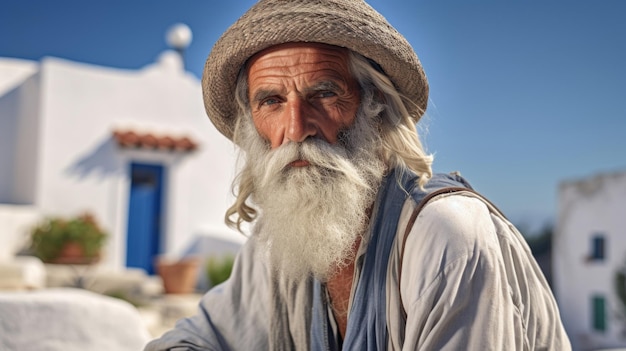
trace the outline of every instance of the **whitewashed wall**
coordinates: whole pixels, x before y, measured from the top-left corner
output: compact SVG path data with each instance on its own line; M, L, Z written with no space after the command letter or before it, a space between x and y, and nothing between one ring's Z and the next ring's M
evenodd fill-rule
M0 205L0 262L12 260L14 254L25 248L28 244L29 233L34 223L36 223L42 218L36 208L32 206L18 205Z
M615 316L619 309L619 303L615 296L614 277L615 271L626 261L626 172L600 175L585 180L562 183L559 192L559 215L556 235L554 239L554 288L566 329L576 350L580 350L603 347L626 346L626 340L620 334L626 326ZM593 331L592 324L593 313L591 299L596 293L606 297L608 322L606 332ZM592 237L599 232L605 236L605 259L601 261L588 260L592 250Z
M39 75L34 63L29 61L21 61L13 59L0 59L0 203L19 204L31 204L35 203L36 186L35 182L37 171L37 149L40 141L38 137L39 127Z

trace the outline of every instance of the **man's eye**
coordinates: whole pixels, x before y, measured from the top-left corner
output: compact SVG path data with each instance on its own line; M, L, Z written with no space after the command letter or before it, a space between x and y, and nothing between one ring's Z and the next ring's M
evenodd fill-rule
M279 103L279 100L275 98L266 98L268 99L264 99L261 103L261 105L266 106L273 105Z
M323 91L321 92L320 92L316 95L320 98L325 98L337 96L336 95L334 92L330 91Z

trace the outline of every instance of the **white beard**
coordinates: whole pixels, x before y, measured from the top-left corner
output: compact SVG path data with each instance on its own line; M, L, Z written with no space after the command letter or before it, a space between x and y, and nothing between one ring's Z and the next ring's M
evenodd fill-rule
M255 237L275 272L290 279L302 279L312 275L324 281L354 257L354 245L358 237L363 234L368 222L368 210L373 203L386 168L381 158L381 144L374 118L366 116L360 109L354 125L341 134L339 143L332 145L320 139L310 138L302 143L289 143L271 151L266 142L259 136L250 121L243 131L248 134L242 147L247 151L247 164L253 177L254 189L252 200L261 210L255 229ZM306 160L310 165L303 167L292 167L288 165L295 160Z

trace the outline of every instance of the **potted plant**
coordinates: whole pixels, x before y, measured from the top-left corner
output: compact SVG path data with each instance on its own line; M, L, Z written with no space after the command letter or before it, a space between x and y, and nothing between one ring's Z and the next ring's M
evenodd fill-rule
M46 219L34 227L31 232L31 244L30 248L33 254L45 262L50 263L77 264L89 264L97 262L100 258L101 254L101 250L106 240L107 234L97 223L93 215L86 213L79 216L67 219L59 217L54 217Z
M190 294L195 292L200 260L196 257L184 257L179 259L163 256L157 259L156 269L158 274L162 279L164 290L166 294Z
M228 279L231 273L233 267L234 261L234 256L231 254L227 254L220 257L213 256L208 258L206 262L206 276L211 286L215 286L220 284Z

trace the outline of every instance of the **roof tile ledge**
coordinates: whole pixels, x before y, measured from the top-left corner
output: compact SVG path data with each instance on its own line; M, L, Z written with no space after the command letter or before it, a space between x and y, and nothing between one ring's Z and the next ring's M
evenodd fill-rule
M157 134L146 132L144 133L132 130L127 130L117 129L113 131L113 137L120 148L129 149L138 149L158 151L183 152L191 152L198 149L198 144L190 138L186 136L176 136L165 134Z

